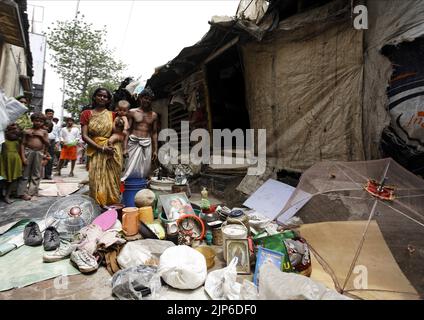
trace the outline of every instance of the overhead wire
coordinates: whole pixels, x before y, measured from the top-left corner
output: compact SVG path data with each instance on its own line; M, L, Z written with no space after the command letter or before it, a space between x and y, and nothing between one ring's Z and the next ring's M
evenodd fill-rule
M135 2L135 0L132 0L131 6L129 12L127 22L124 33L123 38L121 45L121 48L123 48L125 43L128 30L131 18L132 18L132 14Z

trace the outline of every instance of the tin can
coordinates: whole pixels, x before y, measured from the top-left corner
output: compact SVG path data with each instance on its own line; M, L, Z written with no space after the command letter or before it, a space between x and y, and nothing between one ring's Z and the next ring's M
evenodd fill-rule
M223 241L222 228L220 227L216 227L218 228L212 228L213 242L213 244L219 246L223 245Z
M243 225L246 226L248 233L250 233L249 218L242 210L233 210L228 216L226 220L228 224L235 224L241 222L242 222Z
M227 221L223 223L221 229L222 227L223 247L224 259L226 262L226 240L231 239L247 239L248 234L248 230L244 223L236 219L234 224L228 224L228 221Z

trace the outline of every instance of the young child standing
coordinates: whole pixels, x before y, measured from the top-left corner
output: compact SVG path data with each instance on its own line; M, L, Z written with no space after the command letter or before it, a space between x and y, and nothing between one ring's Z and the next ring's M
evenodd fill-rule
M129 110L130 104L125 100L120 100L116 108L116 116L113 127L113 132L112 136L108 139L108 145L111 146L117 142L123 142L123 154L126 158L128 153L127 151L128 133L129 128L129 124L127 116Z
M41 179L41 172L42 166L46 164L50 157L48 153L49 140L47 131L43 129L45 121L45 116L41 113L35 113L31 115L31 120L33 124L33 128L24 130L23 134L23 138L21 146L21 156L24 167L23 174L18 186L17 195L24 200L31 200L31 196L38 195L38 190Z
M6 138L1 150L0 159L0 176L4 177L4 182L5 192L4 201L9 204L13 202L10 198L10 195L18 180L22 175L22 160L20 154L20 131L18 125L15 123L9 125L6 129L5 136Z

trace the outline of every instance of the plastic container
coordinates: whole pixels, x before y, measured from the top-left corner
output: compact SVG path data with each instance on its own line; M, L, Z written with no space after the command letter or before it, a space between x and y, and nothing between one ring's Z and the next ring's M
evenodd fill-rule
M123 231L126 236L132 236L137 234L138 232L140 222L139 221L139 209L135 207L125 207L127 208L123 208L122 223L122 227Z
M214 222L219 220L219 216L215 212L209 213L204 213L203 211L201 212L200 212L199 216L203 221L207 230L208 230L212 229L209 227L208 223Z
M178 233L178 231L177 220L171 220L167 219L166 215L164 211L162 211L159 217L162 224L166 231L166 234L169 235L173 235L177 233Z
M122 195L122 204L123 204L127 207L135 207L135 203L134 201L136 193L142 189L148 188L147 187L147 180L143 178L129 178L125 180L124 185L124 191Z
M139 208L139 220L145 223L146 224L150 224L154 222L154 219L153 210L151 206L146 206L148 207L143 207Z
M120 204L116 203L118 204L113 204L106 207L108 209L115 209L117 211L118 215L118 220L122 222L122 211L125 206L126 205Z
M221 226L220 227L212 228L213 244L218 246L222 246L224 244L223 241L223 236Z

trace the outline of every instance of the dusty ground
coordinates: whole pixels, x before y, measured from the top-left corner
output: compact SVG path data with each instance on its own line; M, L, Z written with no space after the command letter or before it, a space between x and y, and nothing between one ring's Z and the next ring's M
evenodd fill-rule
M22 288L18 288L2 292L0 292L0 300L6 299L27 300L58 300L62 299L71 300L104 300L115 299L112 295L111 276L104 267L100 267L95 273L88 275L77 275L65 277L60 277L44 281ZM43 218L49 207L59 198L55 197L39 197L36 199L28 202L17 199L13 204L9 205L0 201L0 226L13 221L28 217L37 218ZM208 298L202 286L196 290L187 290L185 291L177 290L167 287L162 294L161 299L168 299L172 300L177 299L183 300L188 299L196 299L200 300ZM88 175L83 165L77 165L74 178L67 177L68 169L62 170L62 177L54 177L54 181L61 182L83 182L87 179ZM219 247L215 247L217 254L214 267L210 271L224 267L224 263L222 255L222 249ZM200 194L194 193L190 200L194 203L200 203ZM85 194L88 190L87 186L83 186L77 193L81 194ZM209 197L213 205L221 202L212 196Z

